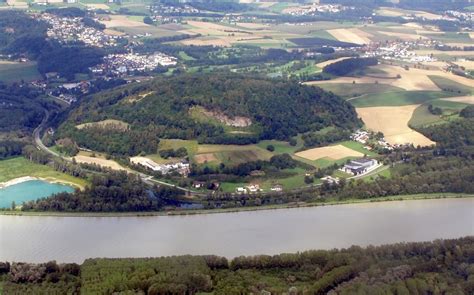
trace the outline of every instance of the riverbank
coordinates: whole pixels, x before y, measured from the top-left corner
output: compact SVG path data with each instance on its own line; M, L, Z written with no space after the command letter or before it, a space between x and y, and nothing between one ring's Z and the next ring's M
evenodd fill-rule
M36 180L43 181L54 184L58 184L67 185L81 190L85 188L84 187L78 184L73 182L60 179L58 179L51 177L39 177L26 176L17 178L1 183L0 184L0 189L30 181L34 181Z
M55 171L53 168L46 165L42 165L33 163L22 157L17 157L0 161L0 184L0 188L6 187L26 181L33 180L42 180L51 183L66 184L82 190L88 185L88 181L66 174Z
M445 199L454 198L474 198L474 194L439 193L437 194L428 194L408 195L394 196L366 199L350 199L342 201L334 200L328 200L324 202L303 203L305 202L253 207L230 208L222 209L207 209L185 210L146 212L29 212L5 210L0 210L0 215L29 216L69 217L139 217L162 216L181 216L205 214L230 213L270 210L301 208L342 205L349 204L359 204L381 202L391 202L400 201L423 200Z

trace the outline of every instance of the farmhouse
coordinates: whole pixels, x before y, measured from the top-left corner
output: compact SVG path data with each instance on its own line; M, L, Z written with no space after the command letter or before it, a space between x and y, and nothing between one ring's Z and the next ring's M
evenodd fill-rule
M361 158L363 159L353 160L351 161L342 168L342 171L353 174L353 175L357 175L365 173L370 170L374 168L378 163L375 159Z
M327 175L329 176L326 176L320 179L322 180L322 181L332 185L333 184L338 184L340 180L338 177L334 177Z

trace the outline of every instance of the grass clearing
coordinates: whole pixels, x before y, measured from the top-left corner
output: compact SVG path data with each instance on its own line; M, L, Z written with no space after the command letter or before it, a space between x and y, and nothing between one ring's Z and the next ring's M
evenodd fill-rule
M106 120L95 122L86 123L80 124L75 127L78 129L83 129L87 127L97 127L115 129L123 130L127 130L129 126L129 124L125 122L119 120L111 119L106 119Z
M327 91L330 91L337 95L345 98L349 98L356 97L366 94L377 94L382 93L400 91L404 91L401 88L389 85L384 84L366 83L361 84L357 83L354 84L350 83L345 83L333 84L327 83L329 84L318 84L317 86L322 88Z
M395 91L397 92L375 93L363 95L354 99L350 100L351 104L358 108L365 107L388 106L401 106L417 104L422 104L428 101L446 97L450 97L455 94L449 92L431 91Z
M24 80L25 81L31 81L41 79L41 75L38 71L36 63L32 62L26 62L22 63L18 62L0 61L0 81L7 82L7 83Z
M429 78L441 89L445 91L453 92L459 94L459 95L464 94L468 95L469 94L474 94L474 80L472 83L473 87L470 87L447 78L440 76L434 75L430 75Z
M84 188L88 183L86 180L55 171L54 169L48 166L38 164L31 162L26 159L22 157L18 157L14 158L0 161L0 182L5 182L16 178L28 176L49 179L65 183L69 183L81 188Z

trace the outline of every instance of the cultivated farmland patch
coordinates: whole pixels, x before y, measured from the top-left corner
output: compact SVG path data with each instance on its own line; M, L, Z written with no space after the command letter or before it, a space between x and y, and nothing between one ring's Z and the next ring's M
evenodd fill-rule
M313 161L324 158L329 158L332 160L338 160L343 159L349 157L362 157L364 154L346 147L342 145L334 145L330 146L314 148L296 153L295 155L302 158Z
M385 135L385 139L392 144L403 144L410 143L414 145L427 146L434 144L434 142L420 133L410 128L408 124L415 110L420 105L405 105L407 106L385 107L377 107L357 108L356 110L368 129L381 132Z

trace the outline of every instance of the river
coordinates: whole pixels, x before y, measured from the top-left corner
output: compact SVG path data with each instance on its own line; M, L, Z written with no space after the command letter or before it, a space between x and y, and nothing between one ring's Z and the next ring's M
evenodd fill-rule
M0 216L0 261L17 261L40 262L55 260L59 262L82 262L85 258L100 257L144 257L189 254L214 254L229 257L242 255L269 254L300 251L310 249L326 249L346 247L353 245L376 245L406 241L427 241L439 238L455 238L468 235L474 235L474 198L447 199L387 202L316 207L232 213L182 216L126 217L55 217L33 216Z

